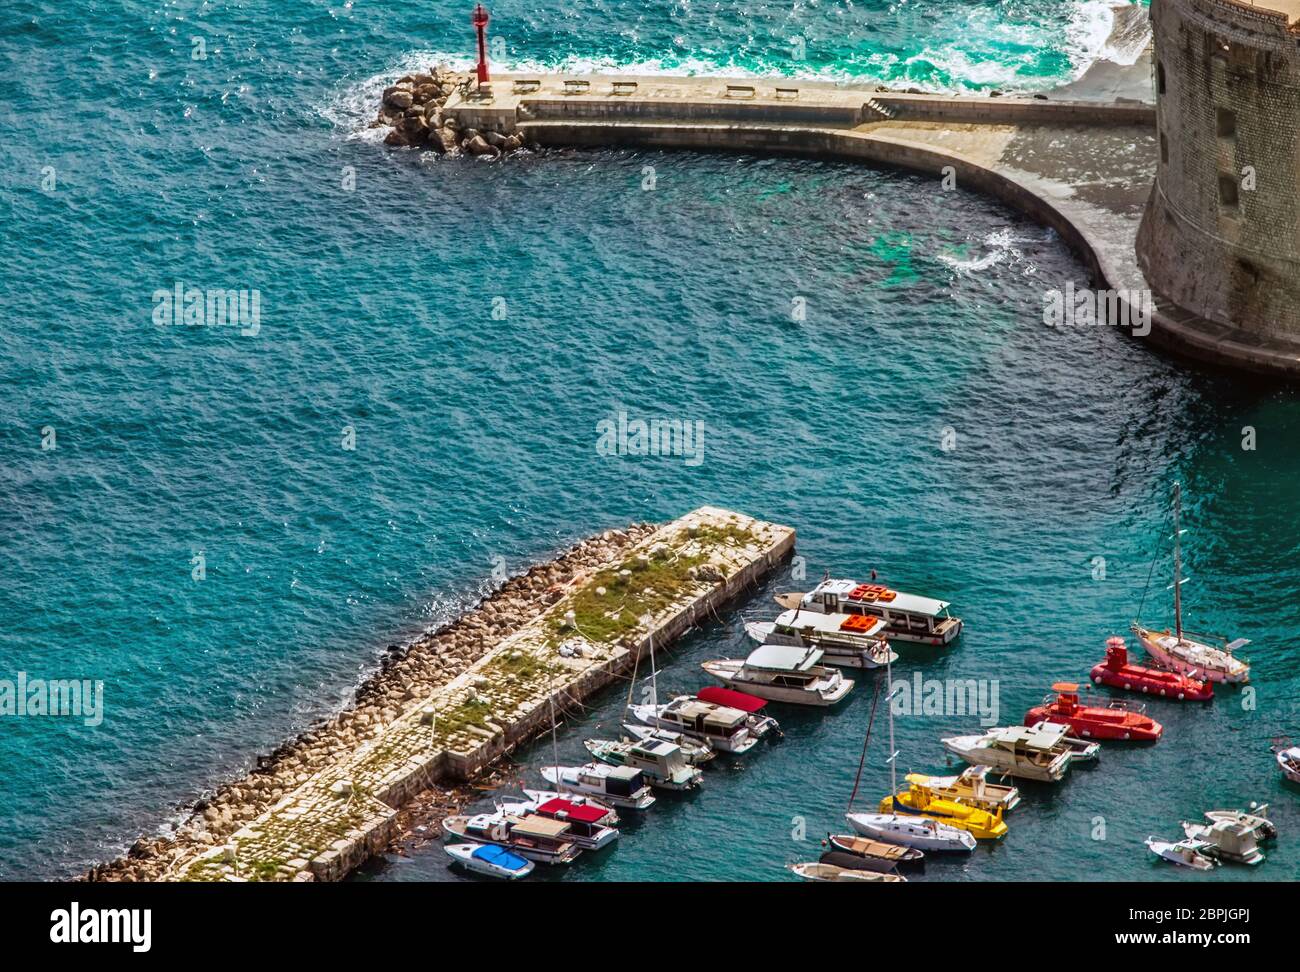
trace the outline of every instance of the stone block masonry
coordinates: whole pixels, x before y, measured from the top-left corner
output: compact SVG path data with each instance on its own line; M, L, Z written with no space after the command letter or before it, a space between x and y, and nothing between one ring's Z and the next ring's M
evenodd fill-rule
M1153 290L1169 302L1266 347L1274 345L1300 357L1300 185L1296 177L1300 153L1300 4L1287 0L1249 6L1229 0L1153 0L1152 9L1160 148L1156 178L1137 242L1139 263Z
M275 805L216 846L178 857L162 876L167 880L276 881L340 880L395 836L398 810L416 794L442 781L472 778L497 759L550 726L552 703L560 710L587 697L629 672L651 641L664 645L718 612L725 603L750 590L760 578L792 552L795 530L714 507L703 507L657 529L563 589L544 611L491 648L452 680L426 696L415 699L366 743L333 759Z

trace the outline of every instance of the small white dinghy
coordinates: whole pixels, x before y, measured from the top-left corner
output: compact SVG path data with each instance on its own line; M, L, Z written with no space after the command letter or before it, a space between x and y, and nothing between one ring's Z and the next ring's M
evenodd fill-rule
M504 880L514 880L526 877L534 871L534 863L501 847L494 845L471 843L445 845L445 850L452 859L453 865L458 865L469 871Z
M1206 844L1202 841L1190 839L1175 842L1163 840L1150 835L1144 843L1150 851L1166 861L1198 870L1209 870L1219 865L1217 861L1203 853Z
M850 812L845 815L846 819L856 832L864 836L889 843L898 844L935 852L972 852L976 846L976 840L971 833L926 817L917 817L899 814L864 813Z
M886 882L897 883L905 881L904 877L898 874L882 873L847 868L819 862L789 864L790 870L804 880L824 882Z
M1275 755L1276 761L1284 776L1289 782L1300 783L1300 746L1291 746L1283 743L1274 746L1272 750Z

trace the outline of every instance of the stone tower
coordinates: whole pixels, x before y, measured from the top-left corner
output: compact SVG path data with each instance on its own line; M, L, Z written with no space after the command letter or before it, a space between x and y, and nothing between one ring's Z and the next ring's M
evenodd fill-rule
M1209 320L1273 341L1300 342L1300 0L1261 0L1261 6L1250 6L1248 0L1151 0L1159 155L1155 182L1137 236L1137 261L1156 296Z

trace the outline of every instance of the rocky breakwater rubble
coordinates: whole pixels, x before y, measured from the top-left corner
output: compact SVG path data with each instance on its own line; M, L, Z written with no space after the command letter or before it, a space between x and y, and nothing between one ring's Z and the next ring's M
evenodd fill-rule
M354 702L346 709L261 757L246 776L228 783L189 807L189 816L171 834L139 838L121 858L92 867L83 878L94 881L159 881L174 862L220 845L334 761L370 741L414 703L454 679L505 638L534 621L572 586L654 532L654 524L638 524L623 530L611 530L581 542L549 562L540 564L509 580L456 620L406 645L390 645L377 671L357 689ZM456 788L448 787L448 797L458 796Z
M525 147L522 139L518 136L460 126L455 117L444 112L448 99L458 92L468 95L474 82L472 76L431 68L428 73L408 74L384 90L378 116L370 127L391 127L384 140L390 146L422 147L451 156L462 154L494 158Z

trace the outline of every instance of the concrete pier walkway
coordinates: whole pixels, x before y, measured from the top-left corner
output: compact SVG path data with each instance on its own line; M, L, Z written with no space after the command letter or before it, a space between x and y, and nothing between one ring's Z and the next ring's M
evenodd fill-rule
M1088 100L1078 83L1055 97L963 97L885 92L866 87L802 81L598 75L517 75L496 76L484 94L468 88L451 96L443 110L463 127L516 134L544 146L620 146L787 153L852 160L933 174L937 193L945 173L955 175L956 186L990 194L1058 232L1090 268L1096 288L1128 292L1148 291L1133 252L1137 229L1154 178L1157 148L1154 105L1139 100ZM1300 373L1300 353L1264 346L1247 336L1173 308L1155 295L1150 340L1173 352L1211 362L1271 373ZM1139 67L1126 70L1127 90L1131 90Z

